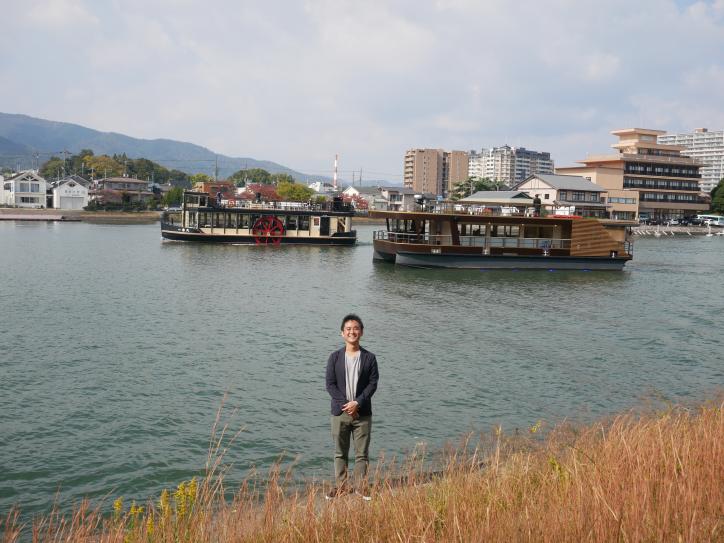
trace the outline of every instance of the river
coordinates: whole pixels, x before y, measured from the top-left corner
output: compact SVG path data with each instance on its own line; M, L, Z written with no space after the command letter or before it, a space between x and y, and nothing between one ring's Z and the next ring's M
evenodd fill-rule
M327 355L341 345L338 322L346 312L359 312L365 323L364 345L378 356L382 381L374 398L373 457L405 454L422 441L433 449L472 430L527 428L541 418L551 423L567 418L586 422L651 400L692 401L709 397L723 387L722 336L724 329L724 237L637 238L634 259L623 272L555 272L431 270L406 269L372 261L372 225L359 226L360 243L354 248L211 246L161 241L158 225L0 222L0 515L16 504L25 513L48 511L56 495L63 509L87 495L96 503L105 496L145 501L203 469L216 412L226 394L224 421L243 430L226 457L231 482L240 480L251 466L265 469L283 454L296 460L295 473L300 479L330 477L332 444L329 434L329 401L323 382Z

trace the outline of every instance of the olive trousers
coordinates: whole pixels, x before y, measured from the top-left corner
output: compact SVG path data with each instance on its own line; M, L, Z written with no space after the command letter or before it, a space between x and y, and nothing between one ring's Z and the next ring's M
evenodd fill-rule
M335 446L334 467L337 487L341 487L347 484L350 442L350 437L354 443L355 456L354 473L354 484L362 484L367 474L369 462L369 448L371 435L372 415L362 416L354 419L348 414L343 412L340 416L331 415L331 427L332 435Z

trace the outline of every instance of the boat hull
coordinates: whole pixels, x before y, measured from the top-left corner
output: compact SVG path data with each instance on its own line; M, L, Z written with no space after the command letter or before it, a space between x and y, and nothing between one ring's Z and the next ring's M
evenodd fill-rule
M356 244L356 232L352 231L343 235L337 234L327 237L308 237L274 236L263 237L247 235L227 234L212 234L196 231L185 231L175 228L162 228L161 234L164 239L176 241L183 241L205 243L239 244L248 245L291 245L344 246L350 246Z
M395 263L402 266L425 268L480 269L515 269L548 270L552 269L563 270L602 270L621 271L630 257L575 257L553 256L520 256L447 254L443 255L399 251L395 254L383 252L376 250L373 257L375 260Z

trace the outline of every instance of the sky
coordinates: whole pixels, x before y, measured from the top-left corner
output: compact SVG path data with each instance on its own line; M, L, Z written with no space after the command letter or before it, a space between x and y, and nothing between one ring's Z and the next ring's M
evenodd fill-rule
M3 38L0 48L0 112L24 114L147 139L166 138L196 143L222 154L274 161L307 174L331 175L335 153L339 155L340 177L348 179L362 171L363 178L401 181L406 148L477 149L508 144L551 153L557 167L570 165L588 155L611 152L612 129L639 127L681 132L698 127L724 130L724 0L437 0L321 0L317 1L171 0L1 0Z

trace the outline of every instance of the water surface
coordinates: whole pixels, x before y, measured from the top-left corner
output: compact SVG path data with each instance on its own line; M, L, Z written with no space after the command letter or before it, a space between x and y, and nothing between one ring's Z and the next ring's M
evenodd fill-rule
M0 514L16 503L26 512L47 511L57 491L64 505L86 496L98 499L108 494L142 501L191 476L205 465L211 427L225 392L229 410L238 409L231 426L245 428L226 459L234 464L229 477L238 481L252 465L265 469L282 454L297 458L298 477L329 477L332 451L323 369L329 352L340 346L339 320L346 312L358 312L365 321L364 345L378 355L382 382L374 399L373 456L405 453L423 441L434 448L471 430L487 430L499 422L505 428L525 428L541 418L554 423L566 417L584 421L634 406L649 397L695 401L724 386L722 357L724 238L682 237L637 240L634 260L624 272L419 270L372 262L371 226L360 226L360 244L354 248L211 246L161 241L157 224L137 226L0 222Z

